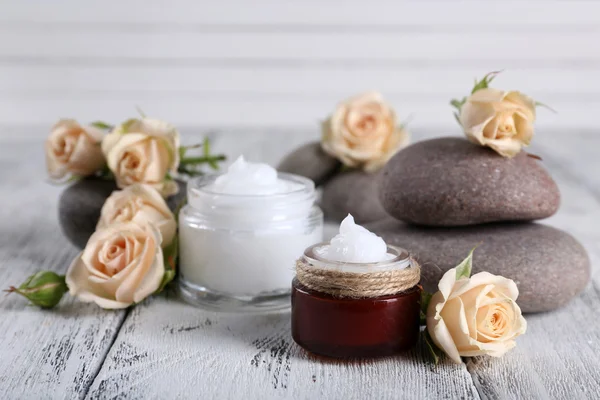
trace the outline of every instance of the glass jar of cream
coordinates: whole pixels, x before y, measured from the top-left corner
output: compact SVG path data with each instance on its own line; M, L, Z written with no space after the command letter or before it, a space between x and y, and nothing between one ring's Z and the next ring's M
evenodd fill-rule
M323 214L315 204L315 194L314 183L310 180L296 175L279 173L266 164L248 163L241 157L229 167L225 174L195 178L188 183L188 203L179 213L179 288L181 296L190 303L228 311L269 310L289 307L290 282L293 278L295 261L305 248L323 240Z
M420 329L420 308L421 290L418 285L420 278L420 268L403 249L386 245L382 239L360 226L355 225L352 217L348 216L340 225L340 233L329 242L310 246L297 262L297 274L292 284L292 336L295 342L311 353L335 358L376 357L393 355L416 344Z

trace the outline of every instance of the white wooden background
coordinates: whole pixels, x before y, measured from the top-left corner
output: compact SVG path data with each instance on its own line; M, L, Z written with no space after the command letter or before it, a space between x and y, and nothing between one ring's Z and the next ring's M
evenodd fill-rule
M77 252L60 233L56 213L60 188L46 184L41 143L51 124L60 117L116 121L132 116L136 104L149 114L180 125L185 143L195 143L206 129L213 128L215 150L276 163L284 153L318 135L317 121L326 115L341 98L362 90L379 89L391 100L401 116L411 115L415 140L459 132L447 102L451 97L467 94L473 78L495 69L507 69L497 82L500 87L521 89L558 110L558 115L541 110L533 152L541 155L564 194L562 208L547 223L573 233L588 249L592 262L592 284L568 306L551 313L527 316L529 328L515 349L502 359L476 358L458 367L446 361L435 369L425 362L422 344L402 356L376 361L342 363L312 359L290 340L288 313L258 316L220 314L192 308L168 293L148 300L131 310L107 312L69 298L51 313L27 306L21 297L0 295L0 399L69 398L339 399L458 398L493 399L598 399L600 391L600 279L600 199L598 113L600 106L600 1L521 1L269 0L239 1L176 0L88 1L62 0L0 0L0 283L4 288L43 268L63 272Z
M118 122L134 113L134 105L179 125L257 127L312 127L332 109L339 99L362 90L379 89L390 99L402 117L413 116L411 127L445 129L455 126L448 99L468 93L473 79L493 70L506 69L498 81L500 87L517 88L554 107L560 113L540 112L538 126L569 129L597 127L596 111L600 106L600 3L593 1L493 1L305 0L301 1L279 0L125 0L121 1L35 0L0 0L0 123L6 125L31 124L45 127L61 116L73 116L83 121L101 119Z

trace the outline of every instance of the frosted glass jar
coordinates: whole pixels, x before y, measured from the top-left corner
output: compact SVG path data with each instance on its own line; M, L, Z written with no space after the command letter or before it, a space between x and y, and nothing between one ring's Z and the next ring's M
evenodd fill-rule
M196 178L188 182L188 203L179 213L179 285L180 295L189 303L229 311L268 310L290 307L290 283L294 276L295 261L308 247L323 240L323 213L315 204L315 193L314 184L311 180L291 174L279 173L277 178L287 183L288 191L275 194L227 194L211 191L218 175Z

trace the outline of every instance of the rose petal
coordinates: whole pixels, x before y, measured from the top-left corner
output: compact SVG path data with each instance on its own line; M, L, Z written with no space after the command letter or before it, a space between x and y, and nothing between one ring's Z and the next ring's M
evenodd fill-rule
M484 129L495 117L495 111L493 105L482 103L476 103L468 101L462 106L459 118L461 124L468 138L480 144L485 144Z
M89 281L89 274L81 258L82 253L79 253L69 267L65 279L71 295L85 302L94 302L103 308L110 309L127 308L130 304L119 302L99 296L91 291L92 287Z
M446 302L439 315L445 323L456 347L467 346L470 344L470 333L463 303L460 297L458 297Z
M468 285L462 286L452 293L452 296L460 296L472 288L484 285L494 285L494 289L503 293L509 298L516 301L519 293L518 289L514 281L510 279L498 275L494 275L487 272L480 272L471 276Z
M517 133L517 138L525 145L529 145L533 137L534 133L534 128L531 120L527 119L520 111L515 113L514 118L515 126Z
M444 321L444 320L427 316L427 328L430 335L437 347L450 357L450 359L456 363L462 363L461 359L452 337Z
M469 97L469 101L473 102L490 103L498 103L502 101L510 92L503 91L495 88L484 88L479 90L478 90Z
M144 249L140 257L135 259L130 269L115 292L115 296L117 300L127 302L134 302L134 293L145 275L154 262L154 259L156 255L156 244L152 239L148 238L144 244Z
M162 249L161 251L159 246L159 251L156 256L154 262L149 270L145 275L134 294L134 302L138 303L158 290L162 281L165 271Z
M526 114L526 118L533 123L536 118L536 104L534 100L530 97L524 94L517 91L511 91L506 94L504 100L513 103L517 105L520 111Z

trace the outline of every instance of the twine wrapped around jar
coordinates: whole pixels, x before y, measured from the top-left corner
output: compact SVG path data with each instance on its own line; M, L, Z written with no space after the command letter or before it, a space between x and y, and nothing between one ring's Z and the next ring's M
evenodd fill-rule
M338 297L361 298L369 298L396 294L411 289L419 283L421 269L418 263L411 258L411 266L403 269L361 273L337 271L329 269L322 269L309 264L302 259L296 261L296 277L301 284L309 289Z

